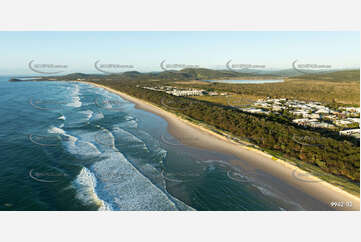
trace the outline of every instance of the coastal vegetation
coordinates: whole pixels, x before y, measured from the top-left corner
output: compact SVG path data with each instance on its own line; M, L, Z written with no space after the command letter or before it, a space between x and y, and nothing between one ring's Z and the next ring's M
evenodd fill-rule
M179 72L142 73L136 72L130 72L119 75L99 75L73 74L61 77L52 77L47 79L56 80L80 80L98 83L147 101L194 122L206 125L214 131L227 134L235 140L249 143L275 156L288 160L306 170L311 171L331 183L341 186L345 189L354 193L359 193L360 169L360 156L359 139L339 135L333 131L315 128L305 128L291 123L281 115L263 115L246 113L227 104L222 97L197 98L187 97L177 97L166 93L142 88L142 86L165 85L204 89L208 91L230 92L236 95L245 96L253 100L264 97L297 99L307 101L318 101L331 106L359 106L360 80L359 70L355 71L344 71L325 74L282 77L286 82L267 84L232 84L199 82L203 80L216 79L246 79L255 78L255 76L228 71L218 71L203 69L187 69ZM261 79L280 78L280 76L266 74L257 76ZM308 142L302 142L305 138Z
M127 86L109 85L110 87L127 93L131 95L156 104L164 108L178 112L191 118L209 124L217 129L231 133L235 136L248 141L264 149L271 150L276 153L281 154L289 158L296 158L302 161L313 164L325 171L336 175L343 176L355 182L359 182L360 175L359 140L349 137L340 137L336 134L323 132L320 130L302 129L281 120L276 117L272 117L244 113L236 109L216 104L183 97L176 97L163 93ZM314 145L303 145L293 139L296 137L308 137L313 140Z
M103 75L76 73L60 77L63 80L75 80L79 79L83 80L92 81L127 82L127 84L142 85L164 85L171 84L172 86L204 89L208 91L230 92L240 95L246 95L256 100L260 98L284 98L301 100L306 101L318 101L330 106L360 106L360 70L349 70L319 74L309 74L301 75L295 71L289 70L259 74L252 74L236 72L225 70L220 71L205 69L185 69L180 71L171 71L148 73L142 73L134 71L121 74ZM243 79L247 80L256 79L261 80L278 79L282 79L285 81L280 83L250 84L240 84L214 83L202 81L203 80L219 80L222 79ZM53 77L52 79L59 79L59 77Z
M253 84L236 84L210 83L200 84L189 82L189 84L184 82L175 84L180 87L188 87L205 89L208 91L231 92L240 95L246 95L256 100L268 97L273 98L284 98L301 100L306 101L317 101L330 106L360 106L360 72L358 71L342 71L329 74L310 75L282 78L286 81L282 83L277 83L261 84L257 85ZM341 79L343 75L345 78Z

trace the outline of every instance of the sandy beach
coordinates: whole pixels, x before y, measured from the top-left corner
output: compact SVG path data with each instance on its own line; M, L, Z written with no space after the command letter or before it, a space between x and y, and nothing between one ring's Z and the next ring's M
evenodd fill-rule
M300 196L300 201L304 198L310 203L317 201L325 205L329 205L330 209L341 210L360 210L360 198L347 192L312 175L285 161L275 158L268 154L256 149L244 146L201 126L196 125L156 106L140 99L136 98L102 85L90 82L84 82L110 91L135 104L137 108L147 111L162 117L168 122L168 132L180 140L184 144L204 149L214 150L219 152L236 156L240 160L234 160L233 165L245 166L247 164L246 169L259 169L273 176L278 181L270 184L272 186L278 186L290 195L290 197ZM336 202L343 205L341 206L331 207L330 202ZM307 206L300 205L307 210Z

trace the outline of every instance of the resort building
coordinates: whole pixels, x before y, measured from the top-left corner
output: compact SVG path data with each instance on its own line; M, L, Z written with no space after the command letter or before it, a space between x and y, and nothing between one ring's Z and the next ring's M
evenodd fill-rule
M359 139L360 137L360 129L350 129L348 130L344 130L339 132L340 135L351 136L352 136Z

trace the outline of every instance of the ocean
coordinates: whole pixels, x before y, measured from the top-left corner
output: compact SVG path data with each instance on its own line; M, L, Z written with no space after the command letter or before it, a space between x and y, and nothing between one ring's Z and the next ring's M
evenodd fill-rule
M0 77L0 210L19 211L72 211L95 210L158 211L188 210L209 211L256 211L303 210L302 206L289 199L285 199L265 183L255 179L258 175L231 164L235 157L210 150L204 150L184 145L167 132L167 122L162 118L146 111L136 109L134 104L106 90L82 83L72 82L8 82L9 77Z

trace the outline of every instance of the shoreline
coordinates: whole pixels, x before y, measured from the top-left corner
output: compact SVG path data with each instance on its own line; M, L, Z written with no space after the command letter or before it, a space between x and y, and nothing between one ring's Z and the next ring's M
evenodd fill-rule
M200 125L195 124L144 100L139 99L106 86L92 82L78 81L77 82L88 84L105 89L135 104L135 108L150 112L161 117L167 121L168 125L167 129L169 133L181 141L183 144L205 149L211 149L222 153L234 155L241 160L246 160L251 166L255 166L259 169L263 170L298 190L300 190L313 198L326 204L333 202L344 202L342 203L352 202L352 207L330 207L330 210L334 209L339 210L360 210L360 197L349 193L336 186L326 182L314 176L294 165L254 148L249 147L233 141L222 135L216 133ZM295 173L303 174L307 177L307 181L303 181L295 177ZM231 163L234 165L244 166L237 160Z

